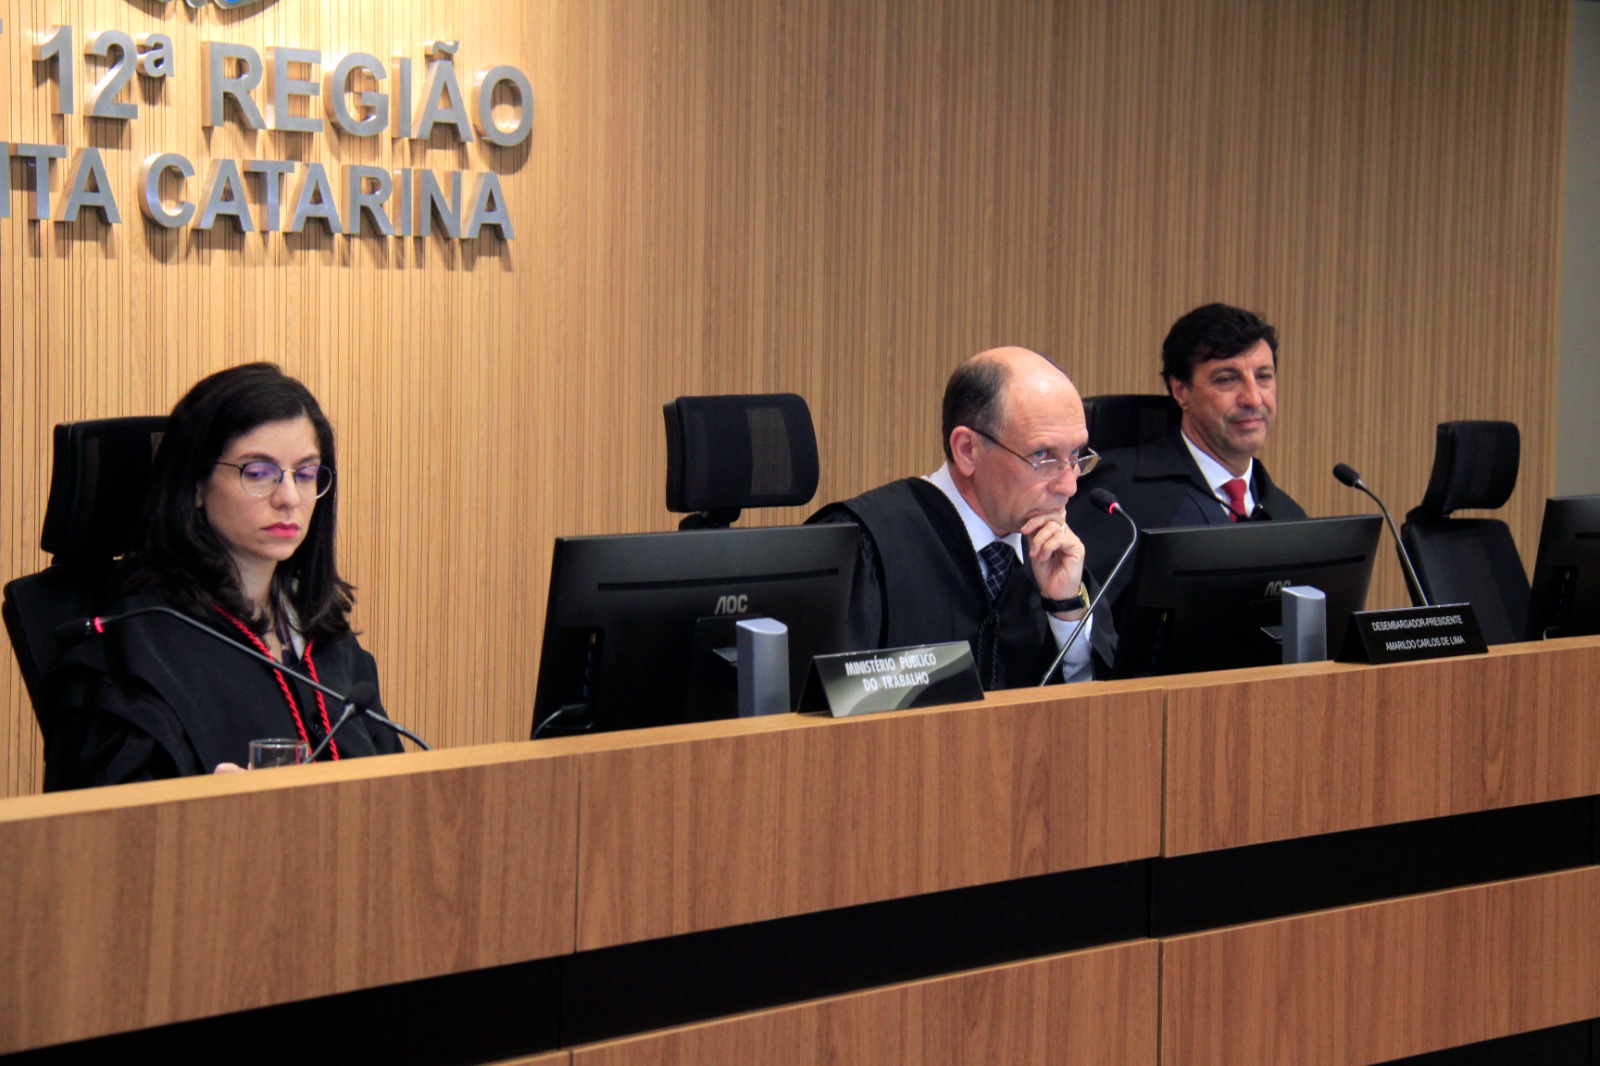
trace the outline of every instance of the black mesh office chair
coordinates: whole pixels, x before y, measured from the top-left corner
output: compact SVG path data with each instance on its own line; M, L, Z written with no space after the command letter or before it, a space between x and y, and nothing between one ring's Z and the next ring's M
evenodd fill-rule
M810 502L820 480L817 444L809 409L804 399L794 394L680 397L664 405L667 451L666 503L671 512L685 514L679 529L728 527L748 507L793 506Z
M1430 481L1422 503L1407 514L1401 533L1425 594L1432 603L1472 603L1487 643L1509 643L1523 638L1531 586L1507 524L1499 520L1450 518L1451 512L1462 509L1495 509L1504 505L1514 489L1520 461L1520 432L1514 423L1502 421L1459 421L1438 424L1435 460Z
M1113 448L1134 447L1177 428L1181 421L1181 410L1172 398L1165 394L1119 394L1085 398L1084 403L1090 447L1101 452Z
M55 630L62 623L93 613L105 593L114 560L128 548L148 488L152 456L166 422L163 416L108 419L56 425L51 485L40 545L53 558L46 570L6 583L0 608L28 692L41 725L45 711L42 679L56 653Z

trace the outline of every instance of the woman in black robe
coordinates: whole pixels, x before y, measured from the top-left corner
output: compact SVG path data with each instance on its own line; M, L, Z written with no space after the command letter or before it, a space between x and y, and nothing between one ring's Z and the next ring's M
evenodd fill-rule
M338 575L335 558L337 498L335 441L331 426L308 389L270 364L257 363L221 371L197 383L173 410L153 461L152 482L121 597L106 614L169 605L238 643L254 647L338 692L347 692L359 682L378 683L374 659L359 645L349 623L354 589ZM317 746L342 710L330 698L166 615L150 614L122 620L98 639L68 650L51 669L45 788L53 790L207 773L244 763L250 740L291 736ZM323 760L400 751L396 734L359 716L341 728L322 756Z

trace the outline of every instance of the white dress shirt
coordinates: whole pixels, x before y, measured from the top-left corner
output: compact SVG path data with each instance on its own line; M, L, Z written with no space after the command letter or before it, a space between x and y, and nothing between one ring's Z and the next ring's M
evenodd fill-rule
M1223 485L1237 477L1214 458L1197 447L1187 434L1180 432L1181 436L1213 493L1227 510L1232 510L1232 503ZM1241 518L1247 518L1254 513L1256 502L1253 495L1253 459L1251 459L1244 474L1238 476L1245 481L1246 487Z

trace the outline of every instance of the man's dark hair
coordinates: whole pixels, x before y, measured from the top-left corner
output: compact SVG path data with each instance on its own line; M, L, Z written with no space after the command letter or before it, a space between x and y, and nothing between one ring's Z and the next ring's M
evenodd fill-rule
M943 446L947 461L954 461L949 440L954 429L963 426L994 436L1001 421L1001 405L1004 388L1010 376L1002 360L991 358L966 360L953 372L947 384L942 403Z
M1221 303L1214 303L1199 307L1178 319L1163 342L1161 375L1170 393L1173 380L1191 384L1194 368L1201 363L1237 356L1264 340L1272 351L1275 366L1279 340L1275 329L1256 313Z
M152 463L152 489L146 501L134 560L136 584L153 577L179 608L202 617L212 617L211 604L218 605L263 632L268 623L246 599L232 558L197 502L198 490L232 440L264 424L307 417L314 427L321 464L337 469L333 428L306 386L269 363L254 363L217 372L197 383L173 408ZM338 479L316 503L305 539L290 558L276 566L270 587L274 599L292 605L301 632L309 639L326 641L348 634L354 589L336 572L335 548Z

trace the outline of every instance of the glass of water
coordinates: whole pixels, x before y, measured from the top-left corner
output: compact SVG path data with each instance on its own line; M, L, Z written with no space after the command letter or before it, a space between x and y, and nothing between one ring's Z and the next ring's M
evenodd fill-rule
M248 766L251 770L262 768L301 764L309 761L311 750L307 742L291 738L268 738L249 741Z

